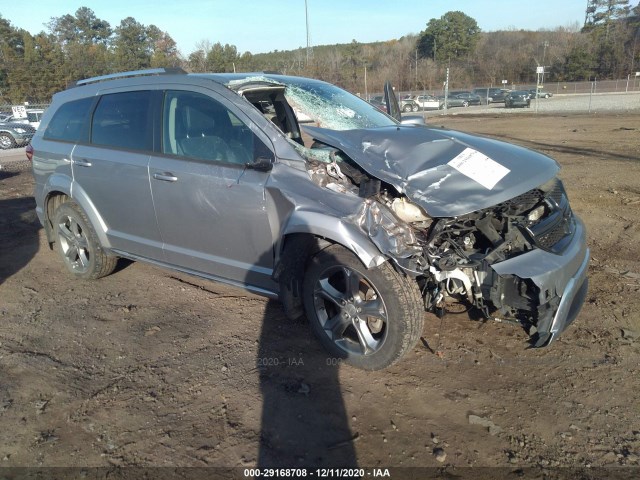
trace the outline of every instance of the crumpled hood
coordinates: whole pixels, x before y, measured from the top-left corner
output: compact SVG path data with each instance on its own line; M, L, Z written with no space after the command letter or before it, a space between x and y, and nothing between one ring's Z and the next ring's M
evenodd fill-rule
M341 150L370 175L390 184L423 208L431 217L453 217L490 207L526 192L546 182L555 176L559 170L557 162L549 157L525 148L495 140L454 131L409 125L401 125L371 129L339 131L307 126L303 127L314 139Z

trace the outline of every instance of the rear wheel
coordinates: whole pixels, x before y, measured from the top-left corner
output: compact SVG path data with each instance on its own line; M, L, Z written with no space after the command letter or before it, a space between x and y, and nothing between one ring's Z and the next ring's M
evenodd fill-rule
M304 279L303 294L305 310L313 331L330 354L353 366L367 370L379 370L396 362L416 344L422 330L424 310L417 284L399 274L388 262L372 269L366 269L355 255L341 246L334 245L316 254L310 261Z
M466 108L467 107L469 106L469 102L467 101L463 101L462 106Z
M14 148L16 145L14 138L9 134L7 133L3 133L1 134L0 135L0 149L4 150Z
M91 224L83 210L73 200L60 204L53 216L53 228L58 251L63 261L69 270L75 277L85 279L96 279L108 275L115 269L117 262L117 257L106 256Z
M412 111L414 112L418 112L420 108L418 105L413 105L412 107Z

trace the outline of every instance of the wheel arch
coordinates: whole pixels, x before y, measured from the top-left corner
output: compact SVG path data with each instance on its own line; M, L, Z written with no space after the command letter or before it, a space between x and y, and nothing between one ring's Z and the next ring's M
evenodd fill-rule
M45 230L50 249L55 242L53 231L52 219L55 211L62 203L71 200L75 201L87 216L103 248L107 249L111 246L106 235L107 229L106 224L101 216L83 189L69 178L61 175L52 175L49 179L43 193L44 200L43 204L44 224Z
M275 265L279 263L287 238L295 234L307 234L330 243L338 243L354 253L368 269L383 264L387 259L360 228L344 219L318 212L301 210L295 210L281 230L276 248Z
M279 295L286 315L292 319L297 319L304 315L302 296L303 278L309 259L319 252L332 245L340 245L352 252L362 263L367 268L372 268L383 264L387 259L375 246L367 236L354 225L346 222L342 219L316 212L304 212L296 211L285 225L275 248L275 262L273 278L280 283Z

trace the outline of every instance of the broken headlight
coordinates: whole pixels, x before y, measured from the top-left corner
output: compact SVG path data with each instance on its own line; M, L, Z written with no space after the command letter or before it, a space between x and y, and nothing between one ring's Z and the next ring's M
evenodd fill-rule
M403 222L398 220L391 211L377 202L370 200L366 200L359 214L358 223L381 251L397 257L405 258L421 251L417 243L416 238L413 231L410 226Z

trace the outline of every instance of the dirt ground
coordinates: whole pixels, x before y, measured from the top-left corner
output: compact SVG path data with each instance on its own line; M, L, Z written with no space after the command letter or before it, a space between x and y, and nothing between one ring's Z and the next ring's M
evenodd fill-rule
M627 467L603 471L640 475L640 114L549 116L527 114L515 116L457 116L430 118L432 124L493 136L539 150L558 159L574 211L586 222L592 255L589 294L580 316L555 344L545 349L526 349L527 336L518 326L470 320L466 314L448 315L442 320L427 314L422 341L402 362L382 372L368 373L332 362L312 336L306 324L287 322L278 303L237 289L142 264L123 262L115 274L94 282L72 280L54 251L50 251L35 215L30 171L13 166L0 170L0 467L37 466L305 467L439 467L439 472L479 472L478 467L502 467L506 473L533 466L552 476L555 467Z

